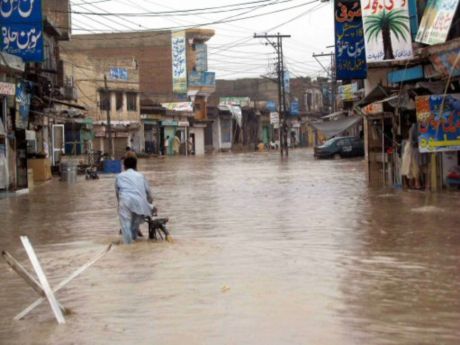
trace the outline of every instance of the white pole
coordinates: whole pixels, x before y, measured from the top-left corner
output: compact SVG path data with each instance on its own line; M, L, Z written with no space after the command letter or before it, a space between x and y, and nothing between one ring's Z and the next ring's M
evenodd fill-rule
M21 236L20 238L30 260L34 269L37 274L38 278L46 296L50 304L52 310L59 324L65 324L65 320L56 298L51 288L44 272L42 268L34 250L27 236Z

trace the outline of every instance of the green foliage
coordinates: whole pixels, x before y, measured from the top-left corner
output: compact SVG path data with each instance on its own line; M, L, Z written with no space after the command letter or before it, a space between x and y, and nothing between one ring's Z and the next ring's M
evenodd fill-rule
M410 34L410 29L408 25L408 17L403 9L399 9L388 12L385 10L377 14L368 17L365 22L366 30L367 28L366 34L369 41L373 39L377 40L379 34L385 30L395 33L394 34L399 41L402 38L406 40L408 39L407 34Z

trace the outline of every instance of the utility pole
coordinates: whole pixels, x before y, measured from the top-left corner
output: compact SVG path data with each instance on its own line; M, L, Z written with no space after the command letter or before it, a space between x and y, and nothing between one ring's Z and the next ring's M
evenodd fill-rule
M110 158L114 160L114 154L112 138L111 118L110 107L111 109L110 93L108 87L107 81L107 77L108 76L104 75L104 90L105 98L103 101L105 104L107 111L107 123L108 141Z
M283 47L283 38L290 38L292 35L281 35L280 33L272 35L265 34L261 35L254 34L254 38L265 38L270 45L276 50L277 56L277 72L278 94L278 105L280 120L280 152L282 157L285 152L287 157L289 153L288 148L287 138L288 132L287 134L288 127L286 119L286 101L285 78L284 62ZM271 40L269 39L276 39L276 42Z
M331 84L332 104L332 111L333 113L337 111L336 106L337 84L335 66L335 54L333 53L323 53L319 54L313 54L313 58L317 61L326 73L331 80ZM320 57L331 57L331 70L329 71L321 62L318 58Z

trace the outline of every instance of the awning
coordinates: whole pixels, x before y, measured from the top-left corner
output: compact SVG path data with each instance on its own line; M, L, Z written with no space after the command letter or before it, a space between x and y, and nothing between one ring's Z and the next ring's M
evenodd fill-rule
M337 111L339 112L335 112L325 116L321 117L321 119L329 119L343 115L345 113L342 111Z
M389 97L391 93L391 89L378 85L368 94L359 102L355 106L362 107L375 102Z
M363 119L362 116L350 116L345 118L334 121L320 122L316 122L310 123L313 127L322 133L327 137L332 137L337 135L343 132L353 126L359 123Z

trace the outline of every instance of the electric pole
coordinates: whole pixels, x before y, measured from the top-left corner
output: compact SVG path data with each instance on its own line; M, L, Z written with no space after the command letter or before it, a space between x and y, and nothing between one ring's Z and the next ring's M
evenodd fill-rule
M313 58L318 62L331 80L331 84L332 106L332 113L336 112L336 102L337 88L337 84L335 66L335 54L333 53L322 53L320 54L313 54ZM318 58L319 57L331 57L331 70L329 71L321 62Z
M108 149L111 159L114 159L114 154L112 138L111 121L111 116L110 112L111 107L110 94L108 87L107 81L107 77L108 76L104 75L104 83L105 91L104 89L105 98L103 101L107 111L107 121L108 143Z
M280 119L280 152L283 157L284 152L287 156L289 155L287 138L288 134L287 132L288 130L286 108L285 72L284 65L283 42L283 38L290 38L292 35L283 35L279 34L269 35L266 33L262 35L254 34L254 38L265 38L270 45L276 50L277 56L277 71L278 93L278 107ZM269 40L271 39L276 39L276 41Z

